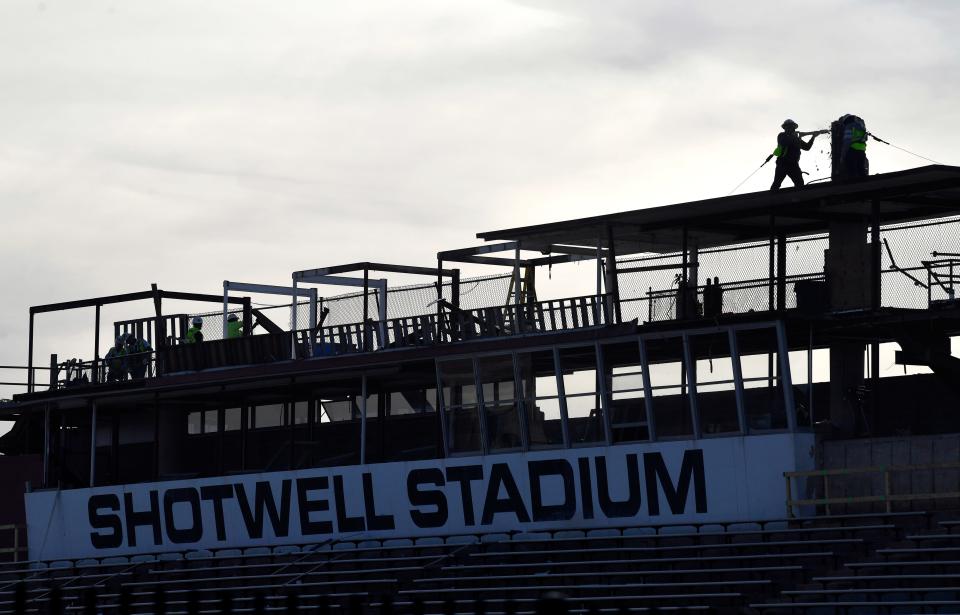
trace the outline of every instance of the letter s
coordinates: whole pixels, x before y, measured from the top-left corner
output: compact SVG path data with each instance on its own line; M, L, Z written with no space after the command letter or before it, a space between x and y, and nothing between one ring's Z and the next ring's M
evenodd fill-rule
M437 509L432 512L425 512L421 510L413 509L410 512L412 520L420 528L429 528L442 527L448 520L448 507L445 495L442 490L434 490L420 491L418 487L422 484L432 484L438 487L444 486L445 482L443 472L436 468L413 469L408 475L407 483L408 499L413 506L432 506Z
M122 520L118 514L100 513L104 509L117 513L120 509L120 500L116 494L102 494L89 497L88 503L89 525L96 530L113 530L107 534L92 531L90 535L92 546L97 549L107 549L121 547L123 540Z

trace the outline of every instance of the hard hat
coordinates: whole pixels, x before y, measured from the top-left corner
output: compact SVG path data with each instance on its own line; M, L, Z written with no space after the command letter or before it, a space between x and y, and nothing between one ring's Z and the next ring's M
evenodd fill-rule
M121 346L124 344L128 334L127 333L123 333L117 337L115 342L116 346Z
M782 128L786 128L790 127L797 128L798 124L794 121L793 120L789 118L785 120L781 126Z
M232 322L233 321L238 321L239 319L236 313L230 313L228 316L227 320Z
M202 326L203 322L203 319L199 316L194 316L191 321L192 325L197 326Z

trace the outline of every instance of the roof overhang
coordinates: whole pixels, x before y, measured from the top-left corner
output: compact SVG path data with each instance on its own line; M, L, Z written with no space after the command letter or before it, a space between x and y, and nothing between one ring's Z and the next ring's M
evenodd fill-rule
M688 244L702 248L761 241L777 235L798 236L827 232L832 222L872 221L876 203L881 224L930 219L960 214L960 167L933 165L915 169L871 176L862 180L839 183L830 182L797 188L752 193L575 219L552 223L479 233L478 237L486 241L517 241L522 249L548 252L551 246L586 247L609 246L611 237L616 255L677 252L683 248L685 234Z

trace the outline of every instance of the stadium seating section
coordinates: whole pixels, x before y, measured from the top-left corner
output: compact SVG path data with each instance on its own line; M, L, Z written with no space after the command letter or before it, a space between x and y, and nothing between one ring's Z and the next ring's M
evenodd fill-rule
M0 566L0 613L355 613L479 613L589 612L852 613L960 613L960 522L942 513L904 512L813 517L764 522L558 531L550 533L487 534L409 539L344 541L317 545L262 547L67 561L10 563Z

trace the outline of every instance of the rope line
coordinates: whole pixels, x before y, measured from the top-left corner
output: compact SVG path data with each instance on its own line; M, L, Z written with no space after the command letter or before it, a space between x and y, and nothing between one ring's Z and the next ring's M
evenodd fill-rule
M944 163L939 162L933 159L921 155L911 151L888 142L878 138L871 134L870 136L875 140L879 142L916 157L939 165Z

